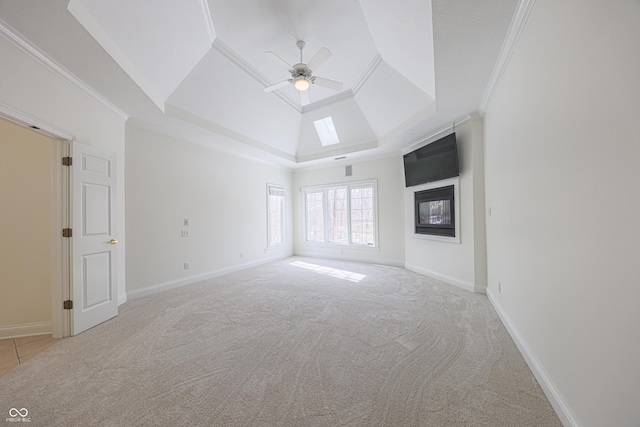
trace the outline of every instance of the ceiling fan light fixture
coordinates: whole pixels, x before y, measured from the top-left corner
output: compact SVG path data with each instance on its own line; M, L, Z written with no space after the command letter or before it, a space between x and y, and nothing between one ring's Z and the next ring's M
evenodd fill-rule
M310 83L308 79L304 76L300 76L296 78L295 77L293 84L296 89L301 92L305 91L310 88Z

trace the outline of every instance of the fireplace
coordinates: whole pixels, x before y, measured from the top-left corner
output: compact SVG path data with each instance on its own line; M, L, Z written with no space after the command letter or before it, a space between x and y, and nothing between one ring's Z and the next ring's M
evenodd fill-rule
M415 192L415 234L421 234L452 237L456 237L455 222L454 185L447 186Z

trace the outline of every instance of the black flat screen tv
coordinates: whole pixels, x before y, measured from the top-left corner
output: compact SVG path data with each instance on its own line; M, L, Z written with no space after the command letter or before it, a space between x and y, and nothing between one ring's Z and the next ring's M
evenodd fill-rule
M420 148L403 156L404 160L405 182L407 187L415 186L420 184L437 181L453 177L459 176L459 168L456 135L453 133Z

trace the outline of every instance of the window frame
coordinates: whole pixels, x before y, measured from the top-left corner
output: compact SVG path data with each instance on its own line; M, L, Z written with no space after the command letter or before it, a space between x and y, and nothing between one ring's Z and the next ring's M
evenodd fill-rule
M286 188L282 185L267 183L266 200L266 214L267 219L266 223L267 227L267 249L277 248L285 244L287 235L286 230ZM271 234L271 191L272 189L283 192L281 206L282 208L280 225L281 233L281 240L277 243L272 243Z
M345 182L314 186L301 187L302 223L302 241L303 245L330 247L343 247L369 249L379 249L379 236L378 227L379 222L377 180L373 180L369 180ZM373 205L372 209L373 215L373 244L368 244L354 243L352 237L352 225L351 190L360 188L372 188ZM335 242L329 241L329 236L328 231L329 227L328 220L328 204L327 191L337 189L345 189L347 193L347 238L346 242ZM322 224L323 233L322 240L308 240L307 214L307 194L312 193L322 193L323 226Z

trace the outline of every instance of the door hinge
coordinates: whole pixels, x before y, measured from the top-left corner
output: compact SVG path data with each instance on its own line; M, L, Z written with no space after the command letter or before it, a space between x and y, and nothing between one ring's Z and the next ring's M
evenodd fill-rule
M68 156L62 158L62 165L67 166L71 166L72 164L72 157Z
M72 237L72 229L70 228L64 228L62 231L63 238L64 237L68 238Z
M63 302L63 307L65 310L69 310L73 309L73 301L71 300L67 300Z

